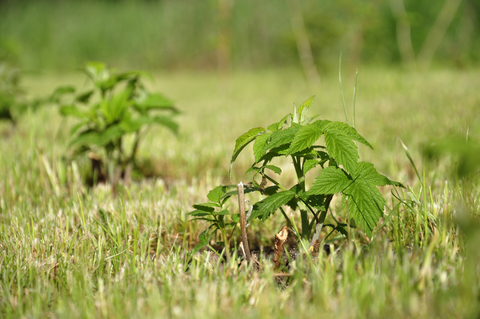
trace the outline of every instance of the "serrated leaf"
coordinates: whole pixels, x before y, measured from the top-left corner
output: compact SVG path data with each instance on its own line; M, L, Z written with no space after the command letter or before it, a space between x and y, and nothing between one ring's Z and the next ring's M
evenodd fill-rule
M310 188L307 193L308 195L335 194L343 191L353 182L344 171L343 169L333 166L329 166L322 170Z
M283 172L282 171L281 168L278 167L274 165L267 165L264 167L273 171L273 172L279 175Z
M359 157L357 147L351 138L337 131L333 130L329 131L325 130L325 141L328 153L329 153L330 157L333 157L337 163L343 165L347 172L351 172L355 170Z
M307 119L308 111L311 104L315 96L313 96L306 101L302 103L298 112L300 116L300 123L303 124Z
M287 114L286 116L282 118L279 122L272 124L267 128L269 131L274 132L280 130L282 130L281 129L287 120L290 115L291 117L291 114Z
M313 159L308 159L310 160L306 160L303 166L303 173L304 175L309 171L319 164L320 162L320 161Z
M356 169L352 172L352 176L356 178L360 177L369 183L378 186L383 186L388 185L404 187L401 183L396 182L389 179L385 176L377 172L373 164L366 162L358 162Z
M234 162L242 150L259 135L259 133L263 132L266 130L265 129L261 127L257 127L250 130L242 135L236 140L236 144L232 155L230 169L230 174Z
M208 244L212 233L209 234L209 228L203 232L199 235L199 241L205 245L207 245Z
M251 218L260 217L265 220L272 214L280 207L288 203L296 194L292 191L289 190L280 192L274 194L255 204L252 213Z
M288 154L296 153L303 150L303 149L311 147L319 138L323 133L326 126L331 122L327 120L322 121L318 121L301 127L296 134L292 142L288 151Z
M376 226L380 218L383 214L383 210L385 205L384 198L378 189L374 186L366 182L361 179L357 179L354 183L347 188L344 193L348 198L350 217L354 218L356 224L362 228L369 237L371 237L373 230Z
M264 149L266 145L272 134L273 133L266 133L258 136L255 140L253 148L254 155L255 159L255 163L257 163L264 154L265 154Z
M294 138L300 127L300 126L296 125L284 130L280 130L272 133L270 142L267 144L262 152L264 153L269 150L278 147L292 142Z
M207 198L211 201L215 203L220 203L220 202L222 198L225 194L227 189L227 187L223 186L218 186L212 190L207 194Z
M373 149L373 148L370 143L357 132L356 129L343 122L330 122L325 128L326 133L327 132L336 131L351 138L352 139L361 143Z

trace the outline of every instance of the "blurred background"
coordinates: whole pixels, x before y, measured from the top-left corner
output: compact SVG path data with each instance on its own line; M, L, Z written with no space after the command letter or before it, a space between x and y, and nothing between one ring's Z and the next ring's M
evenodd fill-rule
M70 71L90 60L102 61L120 68L214 70L227 71L231 70L288 67L302 67L311 81L316 81L317 75L338 70L339 53L343 53L343 63L346 68L355 68L364 65L389 66L426 69L440 66L467 68L480 62L480 1L474 0L417 1L413 0L261 0L97 0L93 1L55 0L0 0L0 60L5 60L22 69L32 71L45 69ZM312 71L314 65L318 71Z
M172 99L183 113L179 116L180 134L177 139L160 128L149 131L139 152L144 158L154 158L155 175L190 178L210 172L228 178L229 160L236 138L250 128L267 125L282 118L293 106L315 95L313 112L331 120L345 121L344 102L351 121L356 113L356 129L374 145L376 152L360 149L362 159L372 162L394 178L399 174L408 175L402 182L414 176L411 165L400 150L399 137L419 159L424 142L451 134L477 136L480 131L480 75L480 2L475 0L416 1L410 0L96 0L0 0L0 63L20 71L22 82L15 91L17 80L11 76L7 97L18 96L17 91L25 91L30 99L47 97L59 85L70 85L84 89L87 83L80 69L89 61L100 61L121 71L130 69L145 70L155 78L148 85ZM41 146L55 154L55 148L66 149L69 129L74 123L62 118L51 108L46 108L17 122L20 136L30 136L32 148ZM240 180L251 162L246 155L233 170ZM344 103L338 77L340 54L342 58ZM359 70L355 112L352 107L356 69Z

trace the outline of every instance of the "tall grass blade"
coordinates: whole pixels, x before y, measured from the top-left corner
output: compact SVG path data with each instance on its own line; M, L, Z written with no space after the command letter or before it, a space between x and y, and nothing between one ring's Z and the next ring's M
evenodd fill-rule
M341 93L343 106L346 120L347 124L349 124L348 115L346 108L345 100L344 95L342 83L341 73L341 69L342 53L340 53L339 62L339 80Z
M356 108L355 110L356 95L357 83L358 73L358 69L356 69L355 80L353 96L353 126L355 129L356 118L355 114Z
M422 181L422 179L419 173L413 160L411 156L408 148L403 142L401 139L399 139L401 143L403 148L404 148L406 155L408 158L414 169L419 180L420 181Z

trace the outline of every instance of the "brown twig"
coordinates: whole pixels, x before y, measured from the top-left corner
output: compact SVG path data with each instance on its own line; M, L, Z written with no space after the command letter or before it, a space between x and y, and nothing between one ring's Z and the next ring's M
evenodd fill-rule
M280 259L282 255L284 248L283 250L283 245L287 239L288 237L288 228L284 225L281 230L276 234L275 235L275 249L274 254L273 261L275 264L275 269L277 269L280 265Z
M239 210L240 218L241 238L242 236L243 250L244 248L246 258L249 263L251 262L251 257L248 240L246 228L247 223L246 218L245 208L244 191L244 186L242 182L240 182L237 186L238 194Z

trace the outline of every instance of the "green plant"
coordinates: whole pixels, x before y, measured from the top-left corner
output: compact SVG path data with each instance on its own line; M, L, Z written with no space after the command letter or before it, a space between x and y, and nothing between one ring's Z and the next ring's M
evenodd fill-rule
M251 188L246 188L248 192L259 192L266 197L255 203L249 220L258 218L264 221L279 210L287 221L301 239L309 239L315 230L314 238L318 238L323 226L328 226L346 236L348 223L354 227L359 226L370 238L383 212L386 202L377 187L387 185L402 186L378 173L372 163L360 162L356 142L372 147L354 128L345 123L316 119L318 116L308 117L308 111L314 97L312 97L281 120L265 128L260 127L251 129L237 139L231 160L231 167L247 145L253 143L254 162L247 172L252 173ZM290 157L296 174L296 184L288 188L272 177L271 173L279 175L283 172L279 167L272 164L273 159ZM337 222L330 209L330 204L335 194L341 194L344 211L348 211L349 217L346 223ZM213 207L219 205L195 205L196 211L189 214L195 216L206 216L214 213ZM289 218L284 208L286 206L301 213L301 232L297 227L293 219ZM307 189L306 176L317 167L321 169L311 186ZM324 223L328 212L331 213L336 225ZM224 192L220 199L225 200L236 192ZM213 219L203 218L211 223L209 229L215 229ZM323 134L325 144L321 145L317 143ZM267 188L268 181L274 184Z
M220 231L223 241L220 243L224 245L227 258L229 260L229 255L230 239L240 219L239 213L231 215L226 204L229 198L237 193L236 191L228 191L228 190L236 187L232 185L226 186L219 186L209 192L207 196L210 202L194 205L195 210L187 214L195 218L192 220L203 220L209 222L210 226L203 232L199 235L200 243L191 251L194 253L205 246L210 246L209 243L211 237L217 230Z
M174 107L172 102L160 93L150 93L141 82L144 77L149 77L148 73L137 71L131 71L120 73L106 67L103 63L87 63L83 70L94 85L94 88L77 94L75 87L65 86L57 88L51 96L51 100L60 106L60 114L75 118L77 122L70 131L71 140L69 145L73 150L75 155L93 151L102 155L92 158L92 164L103 166L107 160L108 172L112 173L112 166L124 173L129 164L134 165L136 155L140 141L145 132L144 128L152 124L160 124L177 134L178 124L171 118L179 111ZM127 144L125 139L128 134L133 134L133 143ZM167 115L154 114L155 111L169 112ZM65 103L67 95L70 101ZM83 104L87 107L79 107ZM101 171L99 167L97 174Z
M8 120L14 123L18 117L20 115L27 109L28 105L24 97L24 92L19 85L20 77L19 71L8 66L4 63L0 63L0 119Z

